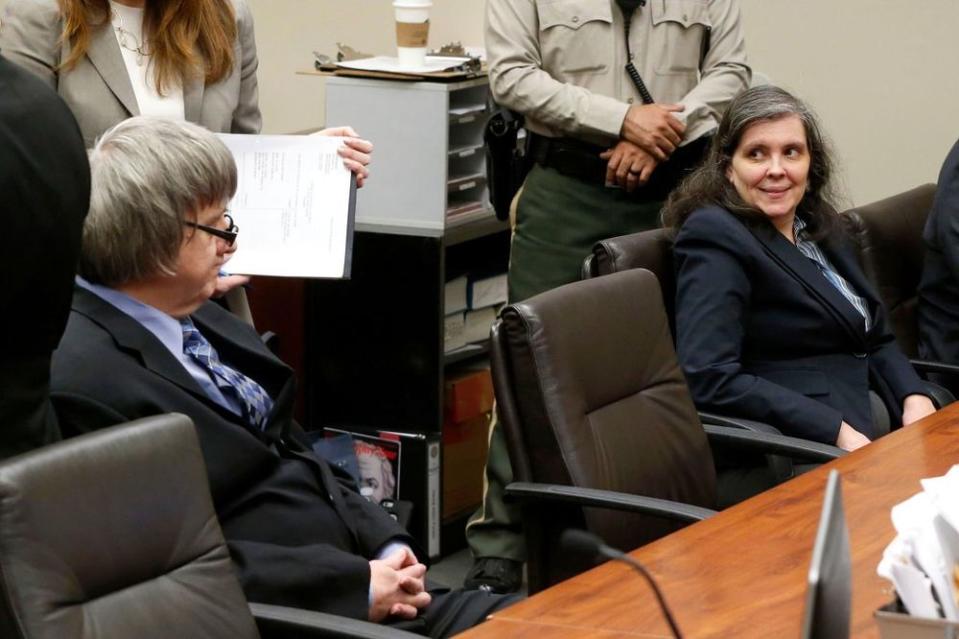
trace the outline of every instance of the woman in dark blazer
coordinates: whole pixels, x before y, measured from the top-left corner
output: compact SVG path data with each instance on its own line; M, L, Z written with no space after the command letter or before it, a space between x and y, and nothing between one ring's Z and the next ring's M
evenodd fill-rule
M883 309L847 246L834 208L829 201L830 156L816 120L804 104L782 89L767 86L749 89L734 100L723 118L706 162L669 198L663 219L678 230L674 248L677 272L676 328L678 354L697 407L775 424L786 434L836 445L851 451L880 435L873 420L869 391L874 390L885 404L894 425L911 423L935 411L920 381L886 327Z

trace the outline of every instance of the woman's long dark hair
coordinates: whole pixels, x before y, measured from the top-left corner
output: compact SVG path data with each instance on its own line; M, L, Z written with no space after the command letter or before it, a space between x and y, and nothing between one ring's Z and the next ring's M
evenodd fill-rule
M703 164L686 179L671 193L663 209L663 224L678 230L693 211L710 204L718 205L736 215L755 223L768 221L766 215L744 201L726 175L729 166L745 131L754 123L775 120L793 115L799 117L804 127L810 159L807 190L797 207L797 212L807 224L812 239L822 239L838 228L838 221L831 184L833 165L832 153L814 114L802 101L783 89L769 85L750 88L733 99L721 121Z

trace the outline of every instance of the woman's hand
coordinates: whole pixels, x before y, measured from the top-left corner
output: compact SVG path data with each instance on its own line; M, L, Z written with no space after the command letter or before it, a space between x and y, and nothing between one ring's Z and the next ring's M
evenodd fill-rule
M905 426L913 423L935 412L936 409L932 402L927 396L919 394L914 394L906 397L903 402L903 414L902 425Z
M840 428L836 442L836 446L847 451L853 451L866 445L871 442L867 437L855 429L843 420Z
M344 144L338 151L348 169L356 175L357 187L362 187L369 175L368 167L373 149L372 143L364 139L358 137L357 133L349 126L326 128L313 134L334 137L342 137Z

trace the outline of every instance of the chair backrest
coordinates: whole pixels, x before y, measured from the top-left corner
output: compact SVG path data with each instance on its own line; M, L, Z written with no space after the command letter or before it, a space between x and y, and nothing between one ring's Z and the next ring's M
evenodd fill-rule
M843 212L857 248L860 263L867 276L877 289L888 314L891 329L904 352L911 357L917 357L918 328L917 319L918 287L921 279L925 251L922 234L935 194L936 184L926 184L894 196Z
M234 570L212 505L204 463L191 420L183 415L171 414L137 421L72 439L7 460L0 467L0 636L12 639L144 639L177 637L254 638L259 636Z
M674 329L676 283L672 252L673 236L673 229L662 228L611 238L598 242L584 264L583 273L584 278L600 276L631 269L642 268L650 271L658 278L671 328Z
M833 469L829 475L809 572L802 632L802 639L847 639L850 635L851 603L851 564L848 531L844 515L839 472Z
M663 498L709 507L716 505L715 471L710 449L676 359L656 277L646 270L636 269L566 285L505 308L492 334L493 377L500 419L506 433L516 480L599 488ZM544 525L555 529L542 532L542 545L531 538L531 586L533 570L551 570L550 551L532 546L552 545L562 527L583 525L615 547L634 548L677 528L672 522L609 511L592 509L562 516L553 510Z

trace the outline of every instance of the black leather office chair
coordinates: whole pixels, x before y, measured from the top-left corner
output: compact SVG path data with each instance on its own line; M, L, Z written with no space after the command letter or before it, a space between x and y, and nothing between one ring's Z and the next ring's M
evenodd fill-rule
M572 564L558 545L558 535L567 527L586 528L616 547L634 548L685 524L708 516L716 505L716 477L710 448L711 442L764 451L784 451L818 461L833 459L842 453L835 447L764 433L700 424L676 359L656 277L647 271L634 269L605 277L569 284L506 307L491 334L493 378L500 422L505 429L515 482L507 487L508 495L522 500L528 543L529 591L534 592L587 567Z
M922 267L922 229L931 199L928 184L890 199L843 213L861 264L867 276L880 292L880 297L890 317L891 327L899 342L911 342L911 349L903 348L907 356L916 352L916 316L917 290ZM610 238L597 243L584 261L582 275L583 279L635 268L648 268L659 278L672 330L675 335L675 273L672 257L672 231L668 229L655 229L638 233ZM769 425L707 413L700 413L704 419L735 426L764 429L770 432L780 432ZM935 383L926 380L926 390L939 408L956 400L951 392ZM880 432L887 433L891 427L888 413L878 396L872 394L873 413ZM959 372L959 367L913 359L913 365L921 375L926 372ZM885 262L885 257L908 251L912 256ZM789 472L785 464L776 461L780 474ZM917 227L918 211L923 211ZM905 239L897 245L900 233Z
M308 611L253 604L252 615L231 563L212 504L203 460L191 420L183 415L170 414L136 421L59 443L0 463L0 636L9 639L109 639L191 637L238 639L262 637L396 637L397 632L376 625Z
M859 262L865 273L876 288L887 311L890 326L900 346L921 374L940 373L959 376L959 366L916 359L918 355L918 291L923 269L925 250L922 234L936 191L936 184L925 184L899 194L863 206L850 209L843 214L858 253ZM943 405L952 401L950 397L937 397L937 404Z
M598 242L584 261L581 276L586 279L637 268L643 268L652 272L659 280L663 303L667 313L671 335L675 336L675 297L676 283L672 252L673 232L667 227L611 238ZM705 422L772 434L780 434L779 429L769 424L700 411L698 416ZM773 477L780 483L794 476L795 470L792 461L781 456L767 456L766 461ZM729 458L725 463L730 466L742 463L749 465L755 464L755 456L737 460L736 456L722 455ZM888 416L884 422L888 431Z

